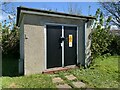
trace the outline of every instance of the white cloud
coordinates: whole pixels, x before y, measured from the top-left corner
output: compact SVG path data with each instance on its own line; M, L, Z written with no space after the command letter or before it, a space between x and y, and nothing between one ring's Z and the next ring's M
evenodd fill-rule
M0 14L0 22L2 20L2 16Z
M3 20L3 16L1 14L0 16L0 21L2 21Z
M0 15L0 22L8 18L6 17L8 16L2 15Z
M111 30L118 30L118 27L115 25L111 25Z

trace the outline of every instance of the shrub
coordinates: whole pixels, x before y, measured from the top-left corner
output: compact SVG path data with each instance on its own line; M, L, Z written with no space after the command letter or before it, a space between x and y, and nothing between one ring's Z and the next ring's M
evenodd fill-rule
M19 52L19 34L18 29L14 26L12 30L9 29L9 26L4 25L2 28L2 41L1 39L2 43L2 53L5 54L17 54L18 56Z
M120 36L115 35L113 38L113 39L110 45L109 46L109 52L113 55L120 55Z
M93 28L92 35L92 42L91 49L93 57L95 57L95 56L104 54L109 53L108 51L110 50L108 48L111 43L113 39L113 38L109 31L110 29L110 22L112 18L110 15L105 21L104 16L103 14L100 10L99 8L96 12L96 16L95 14L96 20Z
M92 33L92 44L91 48L92 54L96 55L94 56L99 55L105 54L106 51L106 53L110 50L108 48L112 41L112 35L110 35L109 30L101 29L95 29Z

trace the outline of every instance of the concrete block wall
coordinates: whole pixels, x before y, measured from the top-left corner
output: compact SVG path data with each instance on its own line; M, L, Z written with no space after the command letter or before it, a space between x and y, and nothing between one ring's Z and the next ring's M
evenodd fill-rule
M73 25L77 25L78 27L78 63L83 64L84 64L85 60L83 59L85 59L84 55L85 57L84 40L85 39L84 32L85 32L84 29L84 24L85 24L83 20L79 19L75 19L63 18L48 16L37 15L29 14L24 14L24 39L22 43L24 44L24 52L21 52L21 54L24 54L24 74L27 75L33 74L36 73L40 73L44 70L45 70L45 40L46 39L45 36L45 25L48 23L64 24Z

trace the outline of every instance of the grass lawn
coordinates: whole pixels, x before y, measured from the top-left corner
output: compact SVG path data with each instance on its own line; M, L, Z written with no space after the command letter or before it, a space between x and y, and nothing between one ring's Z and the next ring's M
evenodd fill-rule
M88 88L118 88L118 72L119 74L118 69L118 60L120 60L120 56L110 56L106 58L99 57L95 59L95 64L89 68L87 69L74 69L67 71L62 71L55 74L55 76L58 76L65 80L65 82L74 87L70 81L66 80L65 75L68 74L72 74L76 76L78 80L82 81L86 84ZM17 65L14 64L17 62L12 63L12 62L18 60L10 59L8 60L3 58L4 62L3 61L4 65L3 66L4 74L3 74L4 76L0 78L1 80L2 78L2 87L5 88L54 88L56 87L55 84L52 83L52 78L50 74L36 74L28 76L17 76L18 69ZM11 68L6 66L12 66ZM5 65L5 61L7 61L6 63ZM6 74L5 72L6 70ZM11 64L8 64L9 63Z
M75 77L76 75L77 79L87 84L87 87L92 88L118 88L119 81L118 76L120 73L118 70L118 60L120 60L120 56L112 56L105 58L99 57L95 59L95 64L89 68L87 69L80 69L70 70L66 72L62 72L58 73L60 74L60 76L64 78L65 74L70 74L72 73ZM70 81L69 83L71 84Z
M49 75L43 74L36 74L34 75L27 76L13 77L3 77L2 80L2 87L5 88L55 88L55 85L53 84L51 79Z

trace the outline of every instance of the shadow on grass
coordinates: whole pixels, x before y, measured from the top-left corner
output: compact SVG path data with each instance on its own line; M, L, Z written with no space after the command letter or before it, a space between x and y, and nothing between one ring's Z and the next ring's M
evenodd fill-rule
M18 73L18 66L19 56L9 55L3 55L2 58L2 76L8 76L12 77L20 75Z

